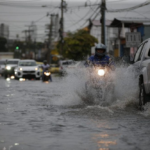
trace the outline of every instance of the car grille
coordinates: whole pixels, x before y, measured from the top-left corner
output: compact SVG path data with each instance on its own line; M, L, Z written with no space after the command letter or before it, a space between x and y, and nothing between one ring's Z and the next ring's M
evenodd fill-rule
M29 73L27 74L34 73L35 73L35 71L23 71L23 73Z

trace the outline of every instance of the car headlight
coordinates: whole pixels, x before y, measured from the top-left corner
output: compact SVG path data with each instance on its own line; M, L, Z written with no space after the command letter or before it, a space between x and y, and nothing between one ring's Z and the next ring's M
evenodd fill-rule
M44 75L48 76L52 73L49 72L44 72Z
M36 71L40 69L39 68L35 68Z
M98 72L99 77L100 76L104 76L105 74L105 70L103 69L99 69Z
M11 70L11 67L10 66L6 66L7 71L8 70Z
M21 71L24 69L20 68L18 69Z

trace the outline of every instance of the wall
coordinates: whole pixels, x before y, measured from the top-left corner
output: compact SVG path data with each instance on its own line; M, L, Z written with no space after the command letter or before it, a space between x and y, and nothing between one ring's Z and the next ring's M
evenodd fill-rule
M0 60L3 59L12 59L14 57L14 53L8 52L9 53L5 52L0 52Z

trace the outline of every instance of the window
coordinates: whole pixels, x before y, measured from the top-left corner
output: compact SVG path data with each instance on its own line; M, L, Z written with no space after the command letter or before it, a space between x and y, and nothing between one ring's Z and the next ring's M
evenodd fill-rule
M7 64L18 64L18 61L7 61Z
M147 49L148 42L145 42L142 50L140 55L140 59L141 59L143 55L143 51L144 53L148 50Z
M146 41L145 43L144 43L141 45L140 46L135 54L134 63L140 60L145 49L146 49L147 43Z
M5 61L0 61L0 65L4 65L5 63Z
M150 50L149 48L148 55L150 58Z
M19 62L19 66L36 66L36 63L34 62Z

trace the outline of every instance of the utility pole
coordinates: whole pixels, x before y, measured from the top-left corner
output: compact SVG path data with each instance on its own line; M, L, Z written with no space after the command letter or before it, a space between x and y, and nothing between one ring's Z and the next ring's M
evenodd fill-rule
M51 59L50 58L51 54L49 53L51 53L52 39L52 34L53 20L53 14L50 15L50 20L49 31L49 35L47 36L49 36L47 48L48 48L47 55L47 62L50 63L51 63Z
M61 34L60 32L61 36L60 35L61 40L61 50L60 54L62 55L63 51L63 41L64 43L63 34L64 30L64 26L63 22L64 24L63 11L63 6L64 2L65 1L61 0L61 18L60 22L61 20L60 26L61 24L60 30Z
M101 26L101 43L106 44L106 35L105 22L105 15L106 5L105 0L101 0L101 20L100 18Z

